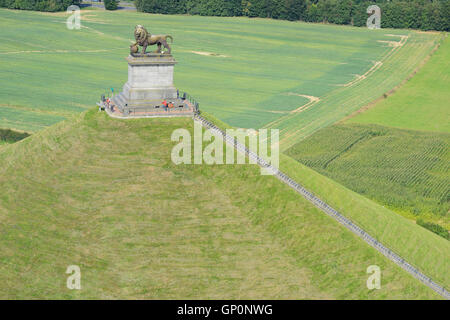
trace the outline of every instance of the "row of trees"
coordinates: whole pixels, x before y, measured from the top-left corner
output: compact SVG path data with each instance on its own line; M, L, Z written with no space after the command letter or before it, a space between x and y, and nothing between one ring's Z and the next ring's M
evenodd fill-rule
M81 0L0 0L0 7L3 7L11 9L32 10L53 12L66 10L72 4L76 5L80 4Z
M119 0L103 0L104 4L106 10L116 10L118 8Z
M169 14L186 14L216 16L243 16L281 19L294 21L299 20L311 22L320 22L340 24L349 24L357 26L365 26L368 16L367 11L368 5L377 4L381 9L381 28L410 28L427 30L450 31L450 0L378 0L374 1L360 0L135 0L137 9L143 12ZM0 7L16 9L47 11L62 11L72 4L79 4L81 0L0 0ZM106 0L105 5L108 9L113 10L117 8L118 0Z
M437 224L429 222L427 222L424 220L420 218L416 220L417 224L445 238L445 239L450 240L450 235L448 231L443 227Z
M384 1L368 1L346 0L319 0L315 3L311 3L305 13L304 20L311 22L327 22L339 24L350 24L358 26L365 26L368 15L366 11L369 5L374 4L378 5L381 9L381 28L409 28L427 30L449 31L450 25L450 1L446 0L436 0Z
M137 9L143 12L169 14L186 14L216 16L243 16L282 19L291 21L300 20L311 22L320 22L340 24L349 24L357 26L365 26L368 16L367 11L368 5L377 4L381 9L381 28L410 28L427 30L450 31L450 0L380 0L376 1L358 0L135 0Z
M21 140L31 135L25 132L18 132L13 130L7 129L0 129L0 141L2 142L13 143Z

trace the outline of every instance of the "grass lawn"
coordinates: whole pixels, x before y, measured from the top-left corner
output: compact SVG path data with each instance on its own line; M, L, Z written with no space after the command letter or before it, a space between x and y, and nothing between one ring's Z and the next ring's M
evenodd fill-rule
M174 165L169 158L173 144L169 137L174 129L182 127L192 131L192 119L148 119L124 121L111 119L105 114L93 110L44 130L15 144L4 146L0 149L0 188L4 190L0 196L0 298L183 298L276 299L280 298L411 299L436 299L437 295L273 177L260 175L260 169L254 165ZM70 291L66 287L66 267L74 264L81 267L83 289ZM377 264L382 270L382 288L370 292L366 287L366 267Z

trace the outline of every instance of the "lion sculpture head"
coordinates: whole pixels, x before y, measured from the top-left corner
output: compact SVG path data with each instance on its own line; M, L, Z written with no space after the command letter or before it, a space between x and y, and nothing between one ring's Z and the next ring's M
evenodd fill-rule
M146 40L147 40L150 35L146 28L141 25L137 25L135 28L134 35L136 41L140 46L144 45Z

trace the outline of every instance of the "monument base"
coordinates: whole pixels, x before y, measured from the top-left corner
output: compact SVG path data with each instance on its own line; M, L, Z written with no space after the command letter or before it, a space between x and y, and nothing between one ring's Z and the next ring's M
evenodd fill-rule
M112 98L111 103L112 110L116 110L124 116L159 112L164 113L169 109L179 112L193 112L193 110L185 100L180 99L178 90L173 85L173 73L176 62L171 54L148 53L146 54L131 54L126 58L128 62L128 81L123 87L122 92ZM163 105L164 100L174 108L165 108Z
M113 105L108 106L103 103L98 104L101 109L107 112L111 117L123 119L142 118L172 117L191 117L197 113L196 107L186 100L184 108L163 108L141 109L131 109L127 108L121 112L117 106Z

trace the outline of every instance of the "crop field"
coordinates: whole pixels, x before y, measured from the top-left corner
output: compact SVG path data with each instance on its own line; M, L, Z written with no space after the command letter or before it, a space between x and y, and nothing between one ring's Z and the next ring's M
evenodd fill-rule
M174 36L173 53L179 63L176 67L175 84L180 90L189 92L200 102L202 110L209 112L233 126L259 128L266 126L282 129L283 143L287 147L317 129L340 119L385 92L405 78L433 48L439 35L401 30L373 31L361 28L258 19L154 15L131 12L109 12L98 10L82 10L82 30L68 30L65 25L67 13L43 13L7 10L1 9L0 17L0 127L31 131L36 131L95 105L101 94L110 92L110 88L120 91L127 78L125 58L133 38L133 27L139 23L145 25L153 33L169 33Z
M346 122L350 123L375 124L400 128L425 131L442 132L450 133L450 109L449 105L450 99L450 40L447 35L438 50L418 73L392 95L376 104L372 108L353 117Z
M415 218L421 216L444 225L450 229L449 203L450 189L450 179L448 175L450 159L450 135L445 133L435 133L396 129L382 126L371 125L347 124L332 126L321 130L289 150L288 155L321 173L341 183L350 189L404 213L409 213L409 217Z
M283 152L280 156L280 169L335 209L343 214L378 240L411 263L418 269L429 275L447 288L450 284L450 275L447 271L450 267L450 242L415 223L404 211L401 215L389 208L351 190L345 186L310 168ZM210 120L224 129L230 127L213 116L207 115Z
M408 274L272 176L262 176L256 165L176 165L170 160L171 148L176 144L170 141L170 133L181 126L192 132L192 119L176 119L114 120L95 109L39 132L24 140L0 149L0 203L1 228L0 239L0 298L131 298L242 299L271 298L364 299L439 298L435 293ZM67 290L65 269L72 264L80 265L82 275L82 290ZM383 270L381 290L368 290L366 268L374 263ZM434 256L442 246L431 236L431 249L424 240L428 260L437 271L443 266L436 259L446 259L448 252ZM445 273L439 273L438 280L446 284ZM424 239L419 231L415 239Z
M450 135L448 130L449 120L449 67L450 41L445 37L439 48L425 65L415 76L386 98L336 125L321 130L289 149L287 153L299 161L332 178L353 190L389 207L410 219L416 220L421 218L450 229L449 205L450 181L448 176L450 159Z
M380 57L377 64L363 74L358 75L356 79L327 93L316 103L298 113L292 113L284 116L271 123L267 127L280 129L281 141L281 148L285 150L307 137L319 129L332 124L360 109L383 95L398 85L418 68L421 62L429 56L441 39L440 35L427 34L414 32L410 32L402 36L392 38L388 45L390 49L384 56Z

